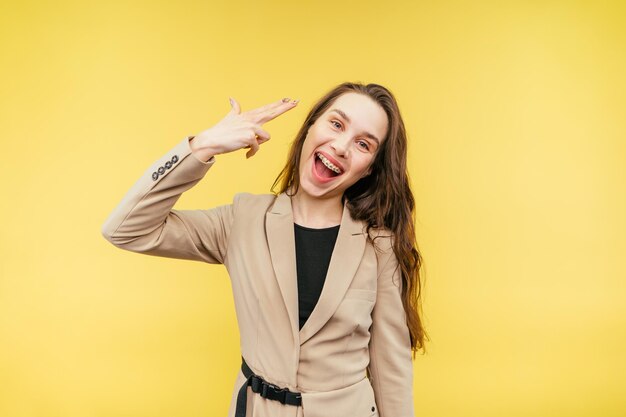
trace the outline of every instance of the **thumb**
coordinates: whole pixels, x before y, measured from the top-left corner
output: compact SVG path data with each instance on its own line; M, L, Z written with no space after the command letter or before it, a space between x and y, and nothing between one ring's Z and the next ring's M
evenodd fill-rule
M241 109L238 103L234 98L230 97L229 96L229 100L232 108L231 111L231 113L236 114L240 114Z

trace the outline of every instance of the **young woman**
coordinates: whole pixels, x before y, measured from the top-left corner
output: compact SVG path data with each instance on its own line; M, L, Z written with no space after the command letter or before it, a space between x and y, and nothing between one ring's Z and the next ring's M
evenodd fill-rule
M412 360L427 338L420 319L420 289L419 268L422 261L416 246L413 221L414 201L407 174L407 137L396 101L391 92L378 84L343 83L332 89L312 107L292 145L287 162L271 189L281 180L279 192L270 194L237 193L232 203L204 210L176 210L172 208L180 195L201 180L217 159L217 155L248 147L247 157L253 156L271 136L261 125L295 107L298 101L285 99L242 113L239 104L231 99L232 110L216 125L196 135L186 137L152 165L134 185L104 223L101 233L115 246L139 253L223 264L229 272L240 334L242 365L236 378L228 416L235 417L414 417Z

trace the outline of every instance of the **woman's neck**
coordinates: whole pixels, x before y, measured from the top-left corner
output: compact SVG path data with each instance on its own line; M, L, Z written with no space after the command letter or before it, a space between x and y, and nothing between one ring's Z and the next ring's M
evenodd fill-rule
M292 210L294 222L305 227L318 228L330 227L340 224L343 212L343 204L340 196L336 198L323 199L312 197L304 192L300 189L297 194L291 197Z

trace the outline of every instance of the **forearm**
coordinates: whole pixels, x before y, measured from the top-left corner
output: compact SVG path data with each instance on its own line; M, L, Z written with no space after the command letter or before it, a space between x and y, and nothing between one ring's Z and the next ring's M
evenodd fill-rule
M133 250L133 246L145 245L145 240L158 235L158 231L164 224L172 208L183 192L192 187L203 177L216 159L203 162L193 155L188 136L149 167L125 195L122 200L107 218L102 227L102 234L109 241L117 246L125 246L126 249Z

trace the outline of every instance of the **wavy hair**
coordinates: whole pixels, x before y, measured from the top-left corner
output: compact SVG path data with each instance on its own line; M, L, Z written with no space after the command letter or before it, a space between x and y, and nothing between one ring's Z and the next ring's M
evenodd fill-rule
M402 300L410 335L413 358L418 350L422 349L425 354L425 340L430 340L423 326L421 316L421 286L420 270L423 260L417 246L414 222L414 198L410 187L407 166L407 137L405 127L395 98L389 90L381 85L372 83L365 85L361 83L344 82L333 88L314 104L291 145L286 164L272 185L271 190L280 182L278 194L292 189L295 196L300 184L299 169L301 152L308 130L339 96L346 93L359 93L371 98L383 108L389 120L389 126L387 135L375 156L370 174L360 179L345 191L342 197L342 203L347 199L347 206L353 219L364 221L367 225L367 239L374 244L370 234L370 228L386 228L392 232L393 249L401 269L402 283Z

